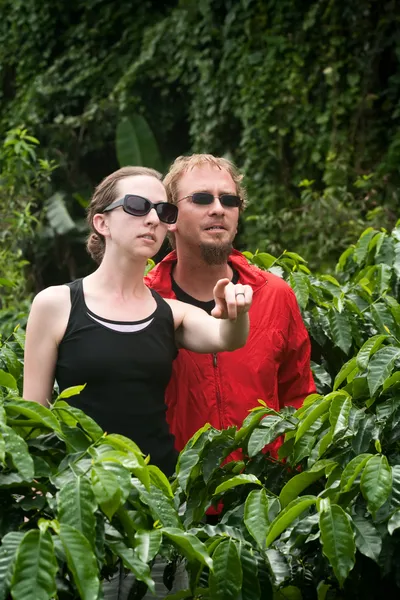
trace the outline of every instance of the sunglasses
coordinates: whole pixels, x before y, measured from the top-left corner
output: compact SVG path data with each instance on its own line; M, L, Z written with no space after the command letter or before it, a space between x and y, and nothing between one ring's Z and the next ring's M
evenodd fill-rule
M203 205L209 205L213 203L215 197L213 194L206 192L198 192L181 198L178 202L185 199L190 198L194 204ZM223 195L217 196L221 204L225 207L240 207L241 203L241 199L240 196L232 194L221 194Z
M142 217L146 215L154 208L161 222L168 224L173 224L176 222L178 214L178 209L176 205L167 202L153 203L144 197L128 194L124 198L115 201L105 208L102 212L108 212L118 207L122 206L124 211L129 214L136 217Z

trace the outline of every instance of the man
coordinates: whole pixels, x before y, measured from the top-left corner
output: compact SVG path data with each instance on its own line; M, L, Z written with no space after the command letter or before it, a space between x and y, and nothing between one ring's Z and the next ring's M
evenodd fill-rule
M253 290L253 302L250 312L250 333L246 345L235 352L203 355L181 350L174 363L172 379L167 390L168 421L179 452L196 431L207 422L219 429L234 425L240 426L250 409L258 405L257 399L262 399L271 407L278 410L287 405L299 407L307 395L315 391L310 365L310 343L294 293L282 279L248 264L244 256L231 247L237 230L239 214L244 208L246 195L241 176L230 161L205 154L196 154L186 157L177 157L164 180L169 201L179 206L178 221L169 228L175 250L165 257L147 276L146 283L167 298L175 298L199 306L209 313L213 307L213 289L218 279L227 277L235 283L249 284ZM270 450L277 450L277 441Z

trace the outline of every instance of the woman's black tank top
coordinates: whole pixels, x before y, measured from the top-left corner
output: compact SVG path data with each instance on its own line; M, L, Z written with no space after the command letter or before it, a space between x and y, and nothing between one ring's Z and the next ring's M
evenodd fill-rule
M85 388L79 395L69 398L69 403L81 409L95 420L107 433L119 433L132 439L144 453L150 454L150 462L158 466L168 477L174 472L177 454L174 448L174 439L168 428L164 392L171 376L172 362L177 354L174 331L173 315L170 307L153 289L151 292L157 304L156 310L146 319L133 322L114 322L97 316L86 307L81 278L69 284L71 296L71 309L68 324L59 348L55 375L60 391L72 386L86 384Z

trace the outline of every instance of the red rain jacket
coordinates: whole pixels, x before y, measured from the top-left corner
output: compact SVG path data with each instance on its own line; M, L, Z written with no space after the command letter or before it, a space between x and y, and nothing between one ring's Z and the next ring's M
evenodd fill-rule
M234 250L229 259L231 266L239 273L239 283L251 285L253 292L253 301L250 311L250 332L245 347L232 352L223 352L216 354L199 354L181 348L173 366L173 373L166 392L167 418L171 431L174 435L176 448L179 452L196 431L208 422L217 429L226 428L233 425L240 426L251 408L259 405L257 400L261 399L277 411L288 404L298 408L308 394L316 392L310 366L310 341L302 319L295 295L287 283L277 276L250 265L241 253ZM168 255L150 271L145 280L146 284L165 298L175 298L171 282L171 271L177 259L175 250ZM278 440L269 448L273 453L280 444Z

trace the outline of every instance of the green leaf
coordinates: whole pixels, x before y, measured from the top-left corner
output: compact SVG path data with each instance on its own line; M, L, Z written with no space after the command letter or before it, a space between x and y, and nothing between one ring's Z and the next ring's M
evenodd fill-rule
M0 600L6 600L10 588L18 549L21 541L24 537L24 533L17 531L12 531L3 537L0 549Z
M171 498L174 498L174 495L172 491L171 485L168 479L165 475L157 466L153 465L148 465L147 469L150 476L150 479L153 484L161 490L168 496Z
M150 531L138 531L135 535L135 546L134 550L139 559L144 563L149 563L156 555L159 550L161 544L162 538L162 531L159 529L155 529Z
M273 581L278 588L285 580L289 579L291 573L289 568L288 563L285 557L282 553L277 550L270 548L265 553L265 558L272 576Z
M30 530L24 536L18 548L14 572L11 585L13 600L26 600L30 598L37 600L47 600L56 594L56 586L55 577L58 570L58 566L54 551L53 541L49 532L41 532L38 530Z
M268 516L269 504L268 498L264 489L252 490L247 497L244 510L244 524L249 532L255 540L260 548L264 548L268 529L270 521Z
M340 486L343 493L349 492L355 482L360 475L365 466L368 461L373 455L368 453L364 453L357 456L348 463L342 473L341 478Z
M337 346L347 355L352 344L352 339L351 326L347 316L345 312L340 313L332 309L331 309L328 314L329 323L333 342Z
M304 273L298 272L291 272L289 280L290 280L290 284L294 291L298 302L300 307L304 309L307 307L309 296L309 282L308 278Z
M376 419L375 415L367 415L359 422L357 433L355 437L353 437L352 446L356 454L364 453L370 449L371 444L376 438Z
M0 356L6 362L7 368L10 374L17 380L21 374L22 370L22 365L20 361L14 351L6 345L3 345L1 349Z
M386 334L389 330L392 334L395 330L395 324L391 313L385 303L379 302L371 305L371 314L373 318L374 323L378 331L382 334Z
M391 536L396 530L400 528L400 508L398 508L392 515L389 520L388 523L388 531Z
M333 442L344 432L348 429L349 423L349 419L352 406L352 400L348 397L338 396L332 399L329 411L330 413L330 420L331 426L332 436Z
M240 485L249 484L253 484L262 485L258 478L251 474L240 474L220 484L215 490L214 495L220 494L232 488Z
M100 426L90 417L81 410L75 407L69 405L63 401L58 401L53 411L58 411L62 415L66 413L72 418L72 422L68 422L67 424L74 427L78 424L93 441L97 441L103 437L104 433Z
M127 547L123 542L117 541L119 542L108 542L115 554L121 558L125 567L131 570L137 579L144 582L152 593L155 594L155 585L153 579L151 578L150 567L137 556L132 548Z
M209 583L210 595L213 600L236 600L241 589L243 578L242 566L236 544L233 540L229 539L219 544L213 554L213 560L214 568L209 577Z
M313 407L307 415L301 422L298 427L295 438L296 442L306 433L310 430L310 426L320 417L329 410L330 405L335 395L339 396L344 393L338 392L334 392L316 401L312 406Z
M354 370L357 365L356 361L356 357L353 357L353 358L344 364L337 375L334 381L334 383L333 390L336 391L341 384L347 377Z
M370 520L359 514L354 515L352 520L355 531L355 538L357 549L364 555L370 558L376 562L378 561L382 546L382 540L380 534Z
M313 466L312 471L305 471L294 476L285 484L280 493L279 498L282 508L285 508L288 504L294 500L310 485L322 477L327 466L327 462L333 465L333 461L321 461L322 465L318 469L318 462Z
M33 460L29 452L29 449L24 439L23 439L11 428L7 426L2 426L2 432L6 447L6 452L10 457L13 464L23 480L31 482L34 476L34 465Z
M135 482L133 486L140 490L140 499L149 507L152 517L166 527L170 527L182 529L182 525L174 505L172 499L166 496L163 491L151 484L149 492L143 486L141 487L139 482Z
M299 588L294 586L287 586L280 589L274 594L274 600L302 600L303 596Z
M17 383L15 379L11 373L9 373L1 369L0 370L0 386L6 387L6 388L11 390L18 391L18 387Z
M348 576L354 565L356 547L353 533L349 517L341 507L335 504L331 505L328 500L324 500L320 505L320 523L321 541L324 554L328 559L338 580L341 587Z
M65 235L76 229L76 226L68 211L64 198L64 194L57 192L47 200L46 205L47 218L51 227L57 235Z
M209 569L213 569L213 561L208 554L206 546L194 535L175 528L167 527L162 529L162 534L171 540L180 550L185 557L189 560L197 560L202 564L209 567Z
M367 369L368 363L371 357L381 346L384 340L388 338L388 335L375 335L366 341L361 348L358 353L356 359L357 365L361 371Z
M269 547L274 540L298 517L308 508L312 505L316 503L317 498L314 496L304 496L294 500L280 512L271 524L267 535L266 546Z
M73 396L79 395L85 388L87 384L82 384L84 385L79 385L70 387L63 390L58 396L55 402L54 403L53 407L58 407L58 401L69 398ZM62 405L66 406L71 407L65 403Z
M367 228L361 235L355 247L354 252L354 258L358 265L361 265L365 259L367 255L369 250L369 246L370 242L374 236L379 232L371 228Z
M377 351L371 359L368 365L368 371L367 380L371 396L373 396L384 383L387 378L391 375L396 360L400 358L400 349L392 346L387 346Z
M240 549L240 558L242 570L241 600L261 600L261 591L258 579L258 565L257 558L254 553L253 549L241 544Z
M389 497L392 487L392 472L386 456L376 455L367 461L362 475L360 484L362 493L367 502L368 509L374 516L379 508L384 504Z
M80 595L81 600L97 600L100 588L100 580L99 582L96 558L89 543L82 533L66 523L57 526L59 536L66 556L67 564L69 570L73 577L76 586Z
M13 414L20 414L54 431L60 431L60 425L50 409L36 402L14 399L5 403L6 412Z
M72 526L83 534L91 544L94 550L95 545L95 538L96 520L94 514L97 508L97 504L90 484L86 477L78 476L76 478L65 485L57 494L58 512L59 521Z
M118 161L121 167L129 165L145 166L154 168L160 171L162 170L162 161L156 140L147 122L142 115L136 114L129 118L125 117L118 123L116 133L116 148Z
M122 495L118 479L112 472L98 465L94 465L91 472L92 486L96 499L103 511L110 520L122 502Z

